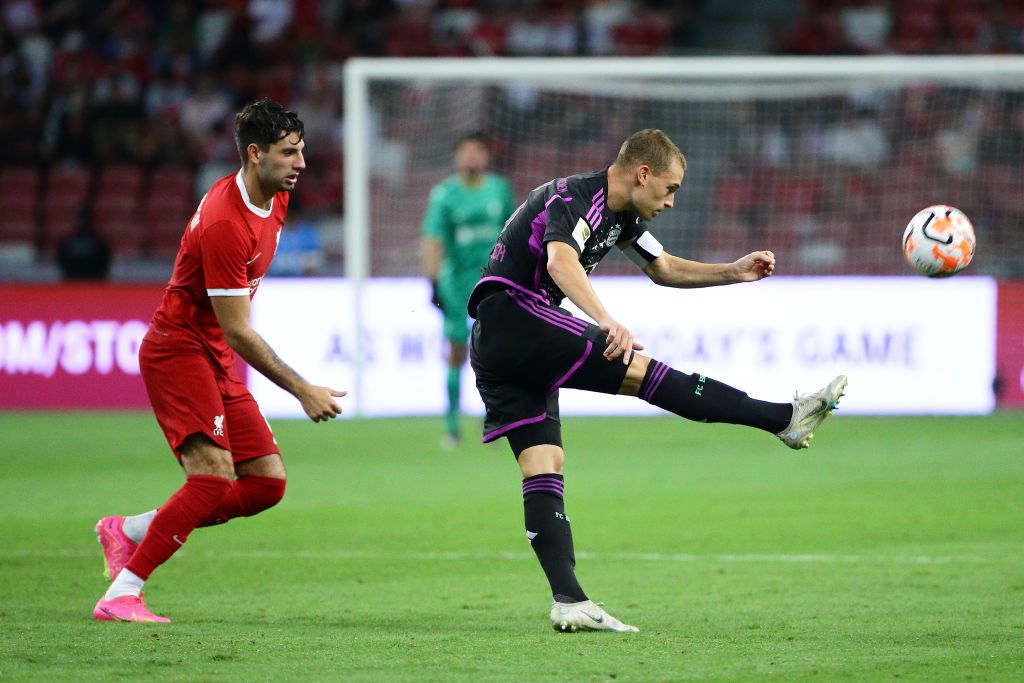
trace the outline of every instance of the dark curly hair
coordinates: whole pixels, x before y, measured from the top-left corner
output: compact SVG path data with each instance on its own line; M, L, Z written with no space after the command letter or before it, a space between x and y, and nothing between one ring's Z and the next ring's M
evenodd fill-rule
M271 145L292 133L297 133L301 140L304 136L304 125L295 112L287 110L280 104L267 98L264 98L246 105L235 117L235 142L243 167L248 161L247 149L250 144L256 143L262 151L267 151Z

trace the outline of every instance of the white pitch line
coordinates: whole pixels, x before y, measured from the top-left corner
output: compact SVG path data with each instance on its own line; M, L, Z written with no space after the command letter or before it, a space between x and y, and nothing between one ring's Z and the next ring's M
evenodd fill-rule
M1024 558L973 556L828 554L824 553L802 554L761 553L725 554L610 552L596 552L580 551L575 554L578 559L597 561L621 561L747 564L766 563L801 564L886 564L909 565L946 564L977 564L1024 561ZM534 560L533 552L416 552L394 553L373 551L343 550L310 551L256 550L239 551L225 550L183 550L179 554L189 556L249 560L272 559L305 559L372 560L402 562L429 561L519 561ZM99 549L74 548L53 550L5 548L0 550L0 558L5 560L31 558L50 559L100 556Z

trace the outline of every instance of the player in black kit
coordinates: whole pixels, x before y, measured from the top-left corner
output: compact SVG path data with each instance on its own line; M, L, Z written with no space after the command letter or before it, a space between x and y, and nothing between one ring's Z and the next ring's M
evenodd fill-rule
M639 629L620 622L587 597L577 580L571 532L563 501L563 462L557 393L560 387L634 396L691 420L748 425L776 435L791 448L806 448L814 430L836 406L846 384L846 376L836 377L826 388L788 403L768 403L703 375L682 373L637 352L644 348L603 306L586 277L614 245L618 247L658 285L691 288L757 281L772 274L776 259L771 251L755 251L729 264L703 264L667 254L644 223L672 205L686 170L685 157L663 131L646 128L625 140L614 163L604 170L555 179L535 189L506 222L468 305L474 321L469 355L486 411L483 442L506 436L522 471L526 533L549 581L553 593L552 626L559 631L596 630L631 632ZM565 296L597 323L591 324L558 307Z

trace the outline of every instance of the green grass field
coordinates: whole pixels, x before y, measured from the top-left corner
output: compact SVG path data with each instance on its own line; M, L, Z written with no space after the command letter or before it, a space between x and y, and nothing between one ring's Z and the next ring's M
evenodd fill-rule
M100 515L138 512L161 503L180 483L182 476L149 414L7 414L0 414L0 678L18 680L467 680L675 681L680 680L1020 680L1024 674L1024 413L984 418L835 418L821 429L812 450L796 453L757 431L664 418L628 419L566 418L567 511L573 521L582 584L615 615L642 628L639 635L557 634L549 628L547 585L524 537L518 472L506 446L465 445L453 452L439 451L435 419L275 423L290 470L289 494L280 506L260 516L201 531L147 583L147 602L176 622L165 626L95 623L90 610L106 586L92 526Z

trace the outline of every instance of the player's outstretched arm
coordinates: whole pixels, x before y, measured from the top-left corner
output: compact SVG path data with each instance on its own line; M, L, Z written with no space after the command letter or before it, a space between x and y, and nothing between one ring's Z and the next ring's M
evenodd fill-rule
M441 262L444 254L444 249L441 241L434 237L424 236L421 242L421 262L423 274L427 277L431 284L431 303L438 308L443 308L438 289L438 282Z
M772 275L775 265L775 257L771 251L755 251L729 264L709 264L685 259L663 252L644 268L644 272L658 285L681 288L697 288L756 281Z
M347 392L311 384L282 360L270 346L249 324L250 301L248 296L212 296L211 302L228 346L237 353L250 365L273 382L293 395L299 400L308 417L315 422L331 419L342 413L342 409L334 399L345 396Z
M631 355L627 351L644 349L643 345L635 341L630 331L610 316L596 295L574 249L566 243L555 241L550 241L545 244L548 258L547 271L561 291L577 306L585 313L593 319L606 335L607 346L603 354L609 361L621 356L623 364L628 364Z

